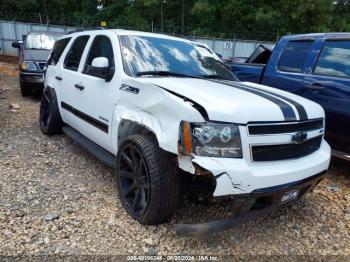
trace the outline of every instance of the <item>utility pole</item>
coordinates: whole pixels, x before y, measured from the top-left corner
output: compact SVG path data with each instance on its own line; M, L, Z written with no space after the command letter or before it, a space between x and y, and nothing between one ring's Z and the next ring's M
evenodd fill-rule
M41 13L39 12L40 25L42 26L42 22Z
M184 35L184 34L185 28L184 30L185 24L185 0L182 0L182 19L181 34Z
M49 22L49 19L47 5L47 1L45 0L43 0L42 3L46 19L46 23L48 26Z
M166 0L161 0L161 8L160 12L161 20L161 31L163 34L164 30L164 6L166 2Z

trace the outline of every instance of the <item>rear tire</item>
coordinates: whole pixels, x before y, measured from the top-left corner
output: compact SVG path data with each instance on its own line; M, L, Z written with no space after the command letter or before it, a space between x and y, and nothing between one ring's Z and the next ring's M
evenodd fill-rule
M56 96L55 91L51 88L45 88L42 95L40 108L40 112L39 121L41 130L44 134L48 135L52 135L61 133L62 131L63 122L61 118L59 110Z
M22 97L26 97L30 95L31 95L31 90L30 86L21 80L20 81L20 88Z
M180 187L179 177L176 173L174 165L170 162L168 153L159 148L157 141L153 135L132 135L122 142L119 148L117 156L117 166L116 171L118 192L123 206L132 217L142 224L159 224L164 222L172 216L176 209L179 197Z

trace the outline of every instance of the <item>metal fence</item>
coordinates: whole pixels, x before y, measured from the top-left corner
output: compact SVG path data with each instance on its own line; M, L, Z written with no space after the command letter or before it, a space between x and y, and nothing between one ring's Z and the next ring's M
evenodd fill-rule
M197 38L192 40L201 42L209 46L213 50L224 58L239 57L249 57L258 45L262 44L268 48L272 48L275 44L274 42L260 41L251 40L229 39L219 39Z
M1 49L0 54L12 56L18 56L18 50L12 47L12 42L18 40L22 40L23 35L25 35L29 32L33 30L46 30L56 32L60 32L67 33L67 32L75 29L74 27L36 24L4 20L0 20L0 47ZM268 47L273 47L274 42L268 42L251 40L231 39L205 38L203 37L185 37L194 41L198 41L207 45L213 50L217 53L223 56L223 58L238 57L248 57L254 50L259 44L263 44Z

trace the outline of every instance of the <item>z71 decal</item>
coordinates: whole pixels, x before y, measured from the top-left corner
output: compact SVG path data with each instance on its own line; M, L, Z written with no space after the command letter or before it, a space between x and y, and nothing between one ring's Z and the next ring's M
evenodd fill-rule
M121 90L135 94L138 94L139 93L139 89L125 84L122 84L120 88L120 90Z

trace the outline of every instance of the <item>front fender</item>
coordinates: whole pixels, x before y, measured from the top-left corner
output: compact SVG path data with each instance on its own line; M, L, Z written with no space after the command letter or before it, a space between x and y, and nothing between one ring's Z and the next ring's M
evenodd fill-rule
M167 151L172 150L171 146L167 145L165 141L164 133L162 131L161 126L158 120L151 114L134 107L127 105L120 104L115 107L113 114L113 125L112 129L117 131L112 133L112 138L113 150L115 154L117 153L118 143L119 137L118 139L118 134L117 130L119 129L120 123L124 120L128 120L146 128L156 136L158 142L160 147ZM177 152L172 152L175 153Z
M194 107L192 102L187 100L182 97L167 91L163 88L152 84L139 81L131 80L125 83L140 90L137 94L124 91L120 91L120 96L113 111L112 138L113 153L117 153L118 148L119 134L118 130L122 121L130 121L138 125L147 129L155 135L157 139L160 148L168 152L178 155L179 124L184 120L192 122L201 122L205 121L202 114ZM183 164L183 160L180 166L189 166Z

